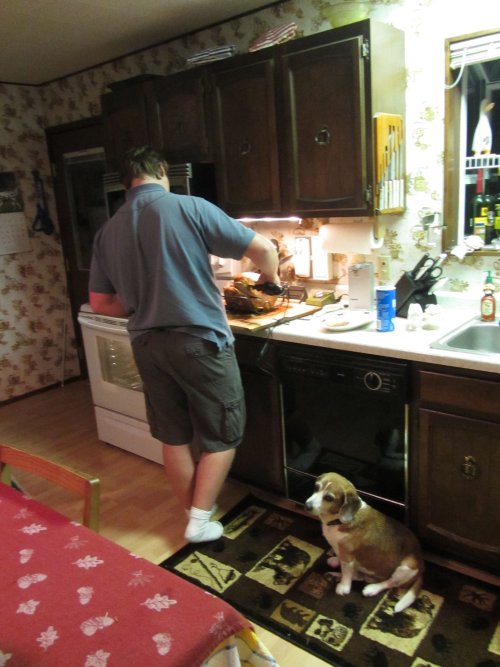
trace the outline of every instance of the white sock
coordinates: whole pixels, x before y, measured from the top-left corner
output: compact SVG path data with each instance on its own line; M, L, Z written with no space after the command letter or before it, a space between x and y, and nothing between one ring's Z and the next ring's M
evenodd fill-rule
M223 533L223 525L217 521L209 521L214 510L202 510L196 507L192 507L189 514L189 521L185 533L185 538L190 542L204 542L219 539Z
M217 512L218 508L217 504L214 504L211 510L210 511L210 518ZM186 516L189 518L190 518L190 509L185 509Z

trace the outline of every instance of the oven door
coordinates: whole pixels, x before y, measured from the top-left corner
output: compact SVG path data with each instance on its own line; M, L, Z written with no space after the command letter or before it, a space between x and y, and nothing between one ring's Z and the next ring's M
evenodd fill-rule
M108 409L146 422L146 413L144 395L142 389L142 383L134 359L125 320L81 312L77 318L81 326L93 401L95 406Z

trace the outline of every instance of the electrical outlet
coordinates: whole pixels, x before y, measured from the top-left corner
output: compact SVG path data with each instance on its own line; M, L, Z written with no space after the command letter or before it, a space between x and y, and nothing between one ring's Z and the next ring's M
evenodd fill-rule
M390 281L391 260L389 255L380 255L378 258L378 272L377 270L379 282Z
M295 239L293 261L296 274L299 277L304 277L308 278L311 277L311 242L309 237L299 237Z

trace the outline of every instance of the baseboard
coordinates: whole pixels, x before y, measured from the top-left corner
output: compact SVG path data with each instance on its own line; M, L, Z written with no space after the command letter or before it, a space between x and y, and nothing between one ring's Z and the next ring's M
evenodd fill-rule
M428 561L481 581L500 587L500 576L484 570L479 567L468 564L436 553L424 551L424 560Z

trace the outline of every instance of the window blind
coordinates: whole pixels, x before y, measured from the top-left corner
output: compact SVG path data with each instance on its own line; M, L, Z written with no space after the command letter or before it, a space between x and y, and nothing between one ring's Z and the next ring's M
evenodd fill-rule
M450 65L452 69L458 69L464 66L487 61L494 60L500 58L500 33L497 33L461 41L450 44Z

